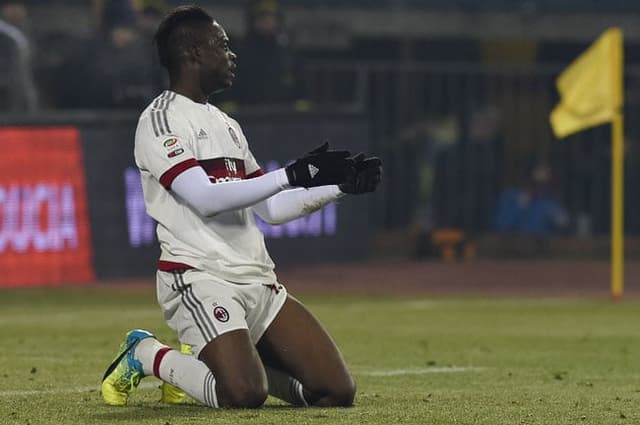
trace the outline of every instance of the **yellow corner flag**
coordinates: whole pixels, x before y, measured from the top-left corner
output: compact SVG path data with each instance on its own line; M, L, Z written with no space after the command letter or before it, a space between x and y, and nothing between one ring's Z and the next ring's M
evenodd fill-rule
M620 299L623 293L624 283L624 120L622 108L623 102L623 36L620 28L609 28L557 78L557 86L560 96L560 102L553 110L550 117L551 124L556 137L562 138L583 129L610 122L612 134L611 177L611 293L614 299Z
M571 134L584 129L613 121L616 114L620 112L623 101L623 40L622 31L618 28L611 28L606 31L558 77L556 82L560 97L560 102L553 110L550 117L551 124L556 137L563 138Z

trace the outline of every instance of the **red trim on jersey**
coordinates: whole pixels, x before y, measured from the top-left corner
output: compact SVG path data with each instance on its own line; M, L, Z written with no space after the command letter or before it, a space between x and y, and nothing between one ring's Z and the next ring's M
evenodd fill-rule
M192 158L179 163L175 165L165 172L162 175L159 180L162 185L168 190L169 190L172 183L175 178L180 174L190 168L199 166L199 162Z
M161 379L160 376L159 371L161 362L165 355L172 349L168 347L164 347L159 350L156 354L154 359L153 368L153 373L157 378Z
M186 270L193 269L194 267L187 265L183 263L173 262L171 261L159 260L157 264L160 271L169 272L171 272L181 270Z
M261 169L259 169L247 175L246 178L249 179L255 178L261 176L265 174L263 170Z

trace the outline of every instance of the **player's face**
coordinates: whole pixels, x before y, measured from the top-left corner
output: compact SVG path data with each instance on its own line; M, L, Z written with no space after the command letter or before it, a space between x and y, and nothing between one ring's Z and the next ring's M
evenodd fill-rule
M214 21L211 26L209 32L204 48L202 67L202 81L208 93L212 93L220 91L230 87L235 76L234 72L236 68L235 62L236 56L231 50L229 44L229 39L225 31L218 23Z

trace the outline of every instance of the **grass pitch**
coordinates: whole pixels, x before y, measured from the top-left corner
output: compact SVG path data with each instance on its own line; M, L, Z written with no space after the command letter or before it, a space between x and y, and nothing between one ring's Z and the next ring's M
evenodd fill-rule
M417 297L300 296L320 318L340 345L359 385L354 409L294 409L270 398L264 408L257 410L212 410L195 405L171 406L159 403L158 381L146 378L125 409L104 406L97 389L103 372L126 331L133 327L149 328L165 341L177 343L161 317L152 290L90 289L0 290L0 424L110 424L167 425L190 424L614 424L640 423L640 330L638 323L639 302L631 299L615 305L610 300L534 299L460 299Z

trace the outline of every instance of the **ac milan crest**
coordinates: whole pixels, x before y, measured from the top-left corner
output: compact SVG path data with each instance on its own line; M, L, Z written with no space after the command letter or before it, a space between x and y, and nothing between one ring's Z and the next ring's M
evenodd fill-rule
M218 321L223 322L223 323L228 321L229 319L229 313L224 307L218 306L214 308L214 316Z

